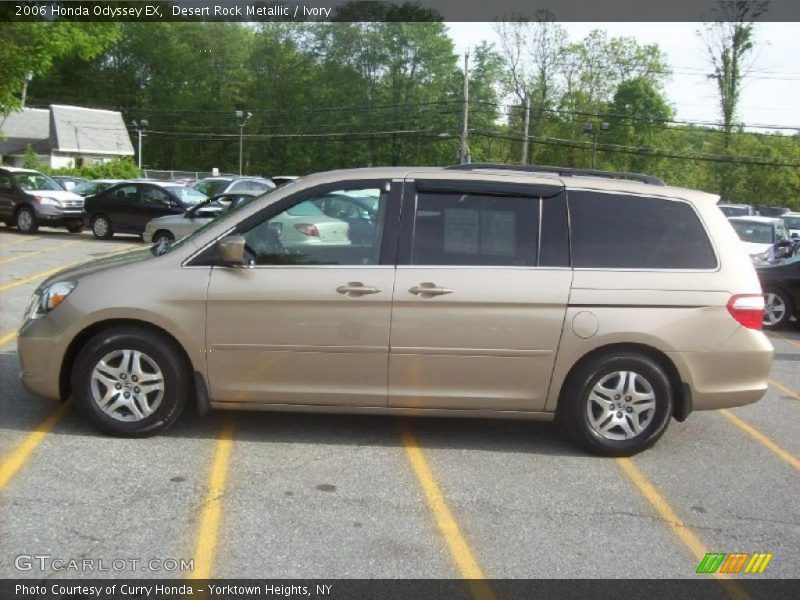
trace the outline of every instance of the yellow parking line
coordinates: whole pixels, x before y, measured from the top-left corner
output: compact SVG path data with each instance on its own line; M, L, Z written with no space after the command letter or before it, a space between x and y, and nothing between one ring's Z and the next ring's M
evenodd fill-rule
M773 331L768 334L768 337L771 337L779 339L787 343L796 347L800 348L800 342L793 340Z
M15 339L17 335L17 331L13 331L7 333L0 336L0 347L11 341Z
M43 238L37 236L27 236L22 238L0 244L0 248L6 247L27 242L38 240Z
M723 409L719 412L731 421L735 425L776 455L780 458L788 463L796 469L800 471L800 460L781 447L769 437L752 426L739 417L735 415L727 409Z
M401 437L408 459L425 494L429 507L433 513L440 531L446 542L448 548L463 578L470 580L468 584L474 598L491 599L495 596L485 580L485 576L461 531L428 464L426 459L408 425L404 423L401 427Z
M4 284L0 285L0 293L16 287L41 279L43 279L62 270L78 264L82 261L76 261L76 262L63 265L47 270L39 272L27 277L23 278Z
M2 490L16 473L17 473L44 438L55 426L69 407L70 403L61 403L39 426L26 436L23 440L0 464L0 490Z
M800 395L794 392L790 389L782 384L772 379L768 379L768 383L790 397L796 400L800 401Z
M616 458L617 463L639 491L649 502L674 533L694 556L698 563L705 557L707 551L704 545L700 540L679 517L666 500L646 477L635 465L630 458ZM750 598L737 583L728 579L726 575L719 573L713 574L727 590L731 597L742 600Z
M31 282L39 279L43 279L61 270L66 269L85 261L77 261L36 273L27 277L23 278L4 284L0 285L0 292L3 292ZM124 246L118 250L106 254L103 256L108 256L126 251L132 248L139 247L139 244L130 244Z
M62 249L82 243L84 243L84 240L78 240L64 243L31 252L27 252L1 260L0 261L0 265L5 264L25 258L48 252Z
M194 555L195 570L189 577L197 579L211 579L219 530L219 526L222 509L221 505L233 442L234 426L235 422L233 417L229 417L225 423L216 444L215 456L211 467L207 492L199 524Z

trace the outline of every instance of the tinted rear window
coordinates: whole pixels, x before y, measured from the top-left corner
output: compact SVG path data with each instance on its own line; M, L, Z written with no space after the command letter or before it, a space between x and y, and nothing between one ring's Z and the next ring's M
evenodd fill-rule
M685 202L649 197L642 197L586 191L569 191L568 196L570 215L573 266L579 268L702 269L714 269L717 265L716 258L703 226L693 208Z

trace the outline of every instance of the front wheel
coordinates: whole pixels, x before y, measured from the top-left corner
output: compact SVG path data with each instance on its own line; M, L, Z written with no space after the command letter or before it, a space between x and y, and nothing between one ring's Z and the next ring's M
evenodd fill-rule
M81 223L78 222L67 225L67 231L70 233L80 233L83 229L83 224Z
M152 241L154 244L169 243L173 242L175 239L174 235L168 231L159 231L153 236Z
M92 231L95 238L105 240L110 239L113 235L111 224L108 218L104 215L97 215L92 221Z
M763 319L763 327L770 330L781 328L788 324L794 311L794 309L790 296L781 290L766 290L764 294L765 302L765 307Z
M35 233L38 229L38 223L34 211L28 207L23 207L17 212L16 219L16 224L19 231L24 234L30 234Z
M634 352L620 352L600 355L579 366L570 376L565 386L560 406L562 422L572 438L584 448L593 453L606 456L630 456L652 446L666 430L673 411L673 393L668 377L659 364L648 356Z
M72 378L73 394L79 407L101 431L119 436L142 437L162 431L174 423L182 412L191 390L189 370L173 341L161 333L138 327L114 327L95 335L82 349L75 362Z

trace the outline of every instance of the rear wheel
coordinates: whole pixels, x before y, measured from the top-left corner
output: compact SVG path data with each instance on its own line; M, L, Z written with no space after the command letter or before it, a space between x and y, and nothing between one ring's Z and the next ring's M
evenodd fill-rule
M92 221L92 231L94 236L98 239L102 239L106 240L111 238L113 235L113 231L109 219L104 215L97 215Z
M573 439L590 452L606 456L630 456L652 446L666 430L672 413L673 395L668 377L658 363L646 355L634 352L620 352L599 355L581 365L571 374L562 394L561 418L565 427Z
M34 211L28 207L23 207L16 213L16 224L19 231L24 234L30 234L35 233L38 229L38 223Z
M764 292L765 306L763 321L763 325L765 329L775 329L783 327L788 324L794 311L794 309L790 296L783 291L775 289L769 289Z
M175 239L174 235L171 232L162 230L157 232L153 237L152 241L156 244L173 242Z
M134 437L148 436L163 430L172 425L182 412L191 389L189 370L179 350L171 339L161 333L137 327L115 327L102 332L93 337L79 353L73 369L72 387L76 403L100 430L115 435Z

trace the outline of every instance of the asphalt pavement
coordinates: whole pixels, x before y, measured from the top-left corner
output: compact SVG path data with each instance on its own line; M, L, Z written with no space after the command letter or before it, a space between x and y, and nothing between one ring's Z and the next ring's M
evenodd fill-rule
M629 460L597 458L576 450L556 425L515 421L399 418L364 416L214 412L200 419L190 408L171 430L150 439L118 439L97 433L69 403L63 407L25 392L19 382L15 332L36 283L60 266L140 245L138 238L120 236L108 242L43 228L35 237L0 228L0 568L0 577L422 578L692 578L705 552L762 552L774 554L763 574L735 577L798 578L800 565L800 326L769 334L776 351L769 392L756 404L727 411L693 413L685 424L674 422L655 447ZM93 561L95 571L43 570L23 557L36 555ZM180 561L194 561L182 570Z

